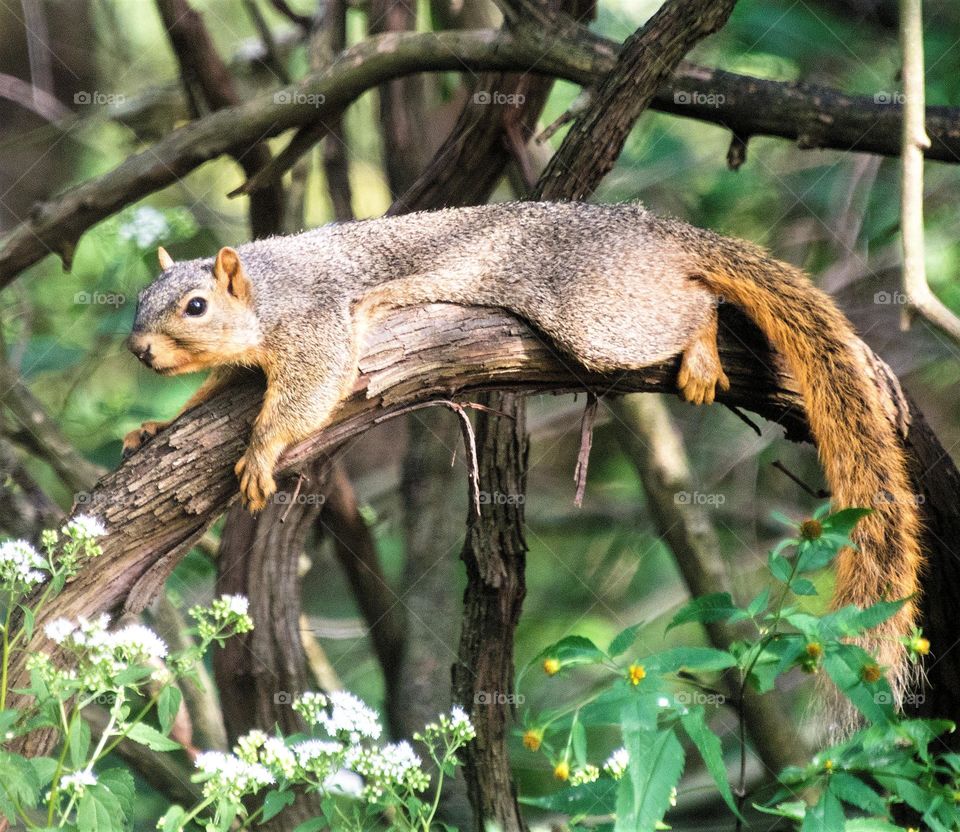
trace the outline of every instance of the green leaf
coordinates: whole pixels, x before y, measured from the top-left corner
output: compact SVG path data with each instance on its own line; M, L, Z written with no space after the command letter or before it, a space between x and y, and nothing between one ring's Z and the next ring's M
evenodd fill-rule
M130 771L121 767L114 767L98 773L97 790L103 789L109 792L116 800L128 827L132 824L136 797L136 791L134 779Z
M642 625L636 624L621 631L611 642L608 648L607 652L610 657L617 657L627 651L633 644Z
M276 790L272 790L266 794L263 804L263 814L260 823L265 823L277 815L286 807L293 804L295 797L294 792L287 790L282 791Z
M687 735L697 748L722 797L735 816L740 817L729 783L723 759L721 742L718 736L707 726L704 707L696 706L681 714L680 721Z
M36 774L40 788L48 786L51 783L57 768L57 760L49 757L36 757L30 759L30 763Z
M167 685L162 689L157 701L157 714L161 732L164 735L169 734L176 716L179 710L182 696L180 689L174 685Z
M20 711L14 708L11 708L0 711L0 736L5 736L12 728L20 716Z
M732 597L728 592L708 594L692 600L677 613L665 629L668 631L682 624L691 622L708 623L727 619L737 612L738 608L734 603Z
M874 723L885 724L893 722L894 718L893 695L888 683L883 677L876 683L866 683L862 677L864 666L875 665L874 660L863 650L855 645L834 643L829 645L823 659L823 665L831 679L839 689L868 720Z
M572 746L575 760L580 765L584 765L587 761L587 743L586 734L584 726L581 722L577 721L573 726L571 734Z
M832 514L822 520L822 525L825 532L849 538L849 537L859 520L873 512L869 508L846 508Z
M120 802L107 788L101 786L98 781L98 784L87 789L78 801L77 812L77 826L78 832L120 832L127 827L126 819Z
M172 805L165 814L158 825L159 832L176 832L181 828L182 820L187 814L184 808L178 805Z
M866 784L857 778L845 772L834 772L829 779L829 789L842 801L858 808L870 814L879 815L885 813L886 805L882 797Z
M841 802L829 789L824 789L816 805L807 809L800 832L844 832L845 824L845 817Z
M624 731L624 738L630 761L627 771L620 782L617 801L617 818L614 832L653 832L670 807L671 790L678 784L684 768L684 751L673 730L649 731L632 731Z
M143 723L136 723L131 729L127 735L128 738L134 741L157 751L172 751L181 749L181 745L165 736L152 727Z
M814 596L818 594L815 586L810 580L803 578L795 578L790 585L790 589L795 595L802 596Z
M590 814L600 815L613 814L616 808L617 792L619 784L615 781L608 778L602 778L594 782L564 789L548 795L535 797L520 797L520 803L571 816Z
M33 808L37 805L41 786L36 771L23 756L0 750L0 782L7 797L28 808Z
M294 829L294 832L319 832L326 824L326 820L323 818L314 818L303 822Z
M70 761L73 769L80 769L84 767L87 760L87 754L89 750L91 732L88 724L78 715L74 719L70 727L68 737Z
M748 606L746 612L751 617L755 617L765 610L769 602L770 594L769 588L765 588L762 592L753 599Z
M533 663L539 663L548 658L554 658L559 660L562 667L587 664L595 664L604 660L606 656L591 640L584 637L575 635L566 637L548 647L540 653Z
M32 609L24 604L19 606L23 616L23 630L25 638L28 642L32 639L35 623L35 615Z
M673 673L683 669L695 672L707 672L723 670L737 665L737 659L728 652L711 648L695 647L670 648L655 654L647 658L644 663L648 669L662 673Z
M788 582L794 572L792 564L785 558L778 554L772 552L768 558L768 569L776 579L784 583Z

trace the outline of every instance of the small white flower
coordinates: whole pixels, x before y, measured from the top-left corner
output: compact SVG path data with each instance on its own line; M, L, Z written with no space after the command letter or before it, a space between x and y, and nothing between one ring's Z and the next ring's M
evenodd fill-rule
M22 591L43 582L48 577L44 570L47 564L45 559L25 540L4 541L0 546L0 582L15 591Z
M629 755L625 748L621 748L614 751L604 764L603 768L613 779L620 780L626 771L629 764Z
M249 608L249 600L245 597L241 595L225 595L221 596L220 600L224 603L226 611L238 615L246 615Z
M111 634L108 644L124 658L129 661L143 661L162 658L167 655L168 649L166 643L155 633L150 629L140 624L131 624Z
M204 796L218 795L233 800L238 800L248 794L255 794L260 788L275 783L273 775L266 767L258 763L247 762L233 755L212 751L200 753L196 759L195 764L198 769L209 777L204 784Z
M296 744L291 748L301 767L306 767L316 759L335 757L343 753L344 747L341 743L334 741L311 739Z
M84 514L79 514L69 520L62 530L67 536L82 538L96 538L107 534L107 530L100 520L92 516Z
M327 706L328 702L327 698L322 694L310 691L307 691L295 699L292 706L294 710L300 714L309 725L315 725L319 723L322 714Z
M282 739L275 737L268 737L264 743L260 755L261 762L268 768L279 773L287 779L292 778L296 770L297 759L293 751L287 747Z
M330 713L323 712L319 714L318 722L323 726L331 737L347 737L352 744L356 744L363 738L378 739L382 732L378 713L370 708L357 697L346 691L340 691L329 694L331 709Z
M44 631L48 638L49 638L57 644L62 644L75 630L75 624L67 619L63 618L59 618L45 625Z
M96 785L97 781L96 775L90 770L84 769L63 776L60 781L60 787L67 792L72 793L77 797L82 796L87 788Z

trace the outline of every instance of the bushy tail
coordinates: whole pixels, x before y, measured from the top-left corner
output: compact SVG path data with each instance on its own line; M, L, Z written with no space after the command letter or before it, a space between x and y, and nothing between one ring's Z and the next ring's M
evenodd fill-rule
M921 527L916 496L912 493L904 452L881 392L873 382L851 326L826 294L814 287L800 270L765 256L761 251L723 240L727 251L714 249L700 260L711 265L700 277L713 292L744 310L784 360L802 392L808 423L831 489L833 508L868 507L874 511L859 522L853 538L859 550L845 549L838 558L834 604L866 606L882 599L910 598L898 614L864 639L866 646L886 668L899 703L911 679L905 649L898 639L909 632L917 617L917 596L923 559L919 543Z

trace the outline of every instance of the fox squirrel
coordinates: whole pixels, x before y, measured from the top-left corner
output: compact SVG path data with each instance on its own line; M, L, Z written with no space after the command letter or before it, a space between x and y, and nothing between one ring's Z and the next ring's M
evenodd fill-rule
M914 623L922 557L919 546L920 523L896 426L852 328L827 295L811 285L802 271L776 260L756 246L652 215L640 206L525 202L452 209L326 226L291 237L267 239L220 250L215 258L176 263L160 248L161 276L141 293L129 347L149 368L166 375L213 369L184 409L195 406L229 383L234 367L257 366L267 375L267 389L245 453L236 466L242 496L250 511L262 509L275 490L273 468L284 447L322 428L336 405L354 384L363 331L378 312L393 307L433 302L501 307L527 320L580 364L599 371L638 369L681 355L677 384L683 397L694 403L709 403L730 386L717 353L718 299L734 303L755 323L782 358L802 393L808 421L837 507L871 507L874 511L859 523L854 535L859 554L847 548L838 560L835 603L867 605L883 597L909 599L897 617L883 626L871 646L894 673L905 667L900 639ZM169 423L153 421L128 434L124 444L127 454Z

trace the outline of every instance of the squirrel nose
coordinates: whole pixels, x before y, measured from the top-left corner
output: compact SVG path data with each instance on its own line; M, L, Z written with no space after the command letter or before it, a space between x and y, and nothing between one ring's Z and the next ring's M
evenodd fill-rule
M149 339L146 335L134 332L129 337L127 341L127 346L139 360L149 366L152 361L151 345Z

